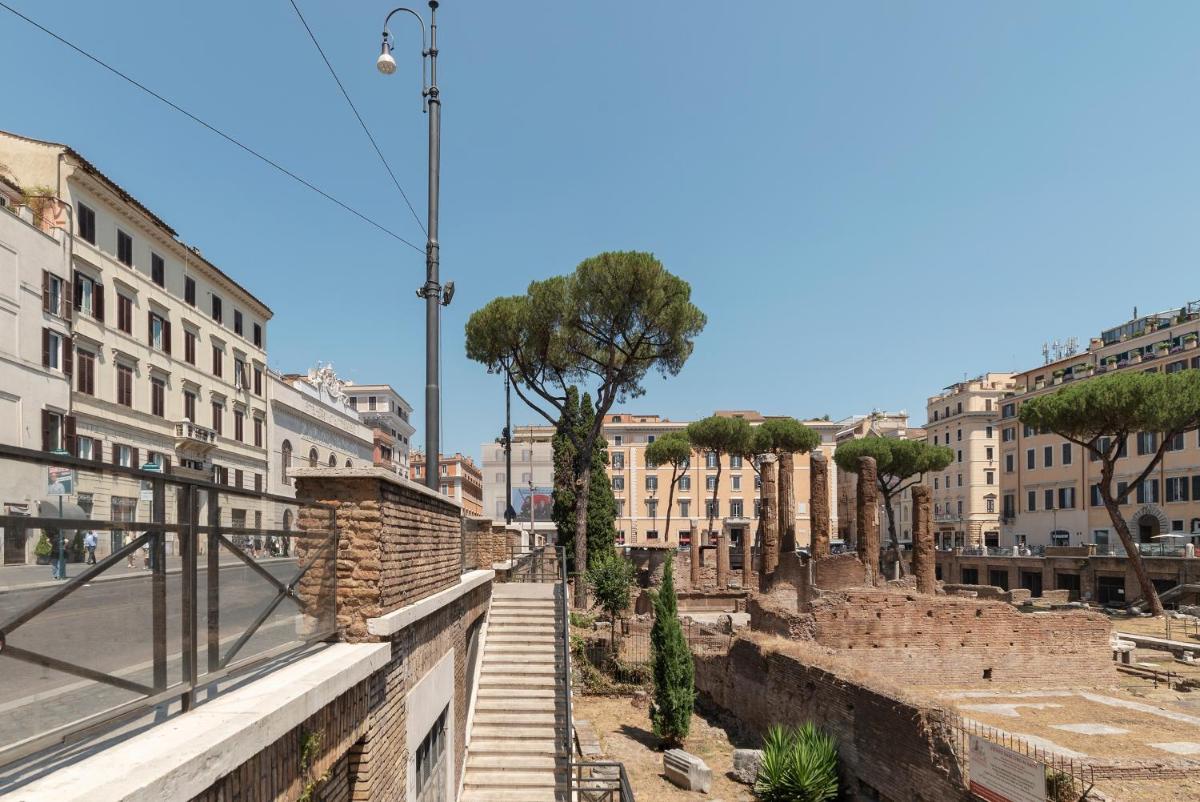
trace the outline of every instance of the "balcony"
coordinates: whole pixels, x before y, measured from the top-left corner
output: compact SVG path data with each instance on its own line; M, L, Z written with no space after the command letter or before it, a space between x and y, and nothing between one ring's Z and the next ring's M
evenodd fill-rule
M199 425L187 420L175 422L175 451L182 456L198 459L203 459L217 447L217 434L213 429Z

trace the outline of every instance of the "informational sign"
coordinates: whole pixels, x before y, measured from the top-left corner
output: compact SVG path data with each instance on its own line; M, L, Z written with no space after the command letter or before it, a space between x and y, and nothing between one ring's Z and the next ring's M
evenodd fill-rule
M515 513L515 521L526 522L530 520L530 512L532 507L534 522L551 522L553 511L552 489L548 487L513 487L511 503Z
M76 473L75 469L53 466L47 466L47 486L46 495L51 496L67 496L74 494L76 483Z
M149 480L142 479L140 485L139 499L143 501L153 501L154 496L153 487L153 483Z
M989 802L1046 802L1045 768L1040 762L979 736L971 735L969 745L969 768L970 790L976 796Z

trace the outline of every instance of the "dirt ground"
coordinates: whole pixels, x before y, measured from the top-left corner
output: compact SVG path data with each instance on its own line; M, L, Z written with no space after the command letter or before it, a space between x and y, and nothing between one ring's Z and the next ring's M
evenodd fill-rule
M572 700L574 718L590 720L599 737L605 757L624 762L636 798L648 802L681 802L685 800L706 800L710 802L752 802L755 798L748 787L737 782L730 777L733 749L743 746L758 746L753 744L735 743L732 736L718 724L698 714L693 714L691 730L685 749L703 759L713 771L713 784L708 794L685 791L668 782L662 770L662 753L658 748L658 739L653 735L647 709L634 707L629 697L579 696Z

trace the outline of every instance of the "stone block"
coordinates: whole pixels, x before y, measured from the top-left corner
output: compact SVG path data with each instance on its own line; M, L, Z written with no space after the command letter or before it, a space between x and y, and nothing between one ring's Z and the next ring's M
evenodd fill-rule
M763 751L758 749L735 749L732 758L732 772L735 778L743 784L752 785L756 782L763 758Z
M664 773L672 783L683 789L706 793L710 790L712 782L712 771L702 759L680 749L672 749L665 752L663 758Z

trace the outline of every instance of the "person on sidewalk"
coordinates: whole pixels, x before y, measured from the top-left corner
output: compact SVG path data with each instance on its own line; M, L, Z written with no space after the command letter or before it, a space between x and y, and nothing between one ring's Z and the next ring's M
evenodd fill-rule
M95 551L97 546L97 537L94 530L89 530L84 537L84 543L87 553L87 557L86 564L91 565L96 565Z
M135 551L132 550L127 553L127 562L126 564L128 568L135 568ZM126 546L133 542L134 536L132 532L123 533L123 542Z
M66 556L65 552L66 544L66 537L64 532L60 531L55 534L53 541L55 551L53 554L54 565L53 578L57 580L63 580L67 579L66 570Z

